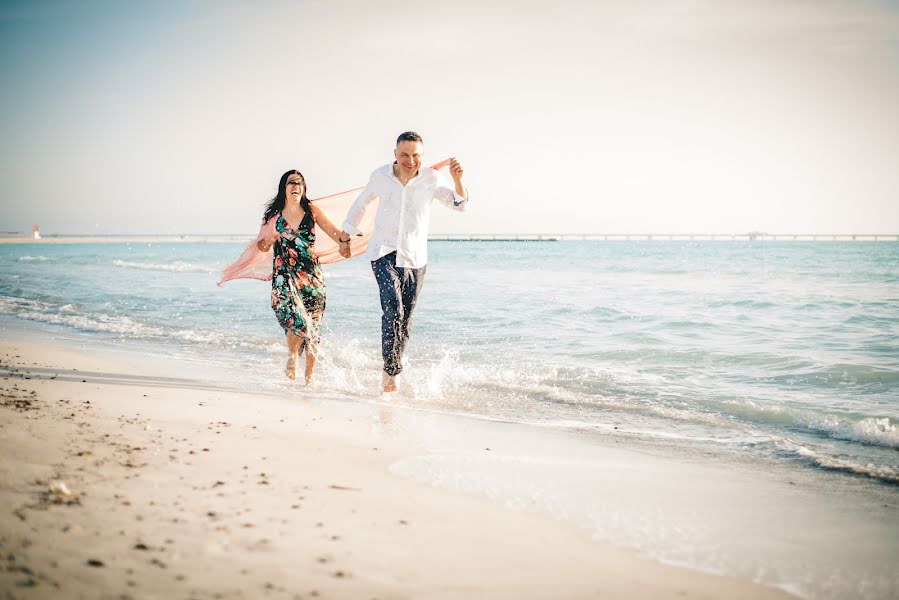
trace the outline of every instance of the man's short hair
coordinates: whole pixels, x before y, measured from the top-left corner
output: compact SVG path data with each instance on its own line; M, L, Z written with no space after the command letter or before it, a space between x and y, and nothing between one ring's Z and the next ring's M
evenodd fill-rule
M402 142L406 141L423 143L421 136L417 133L413 131L407 131L400 134L397 139L397 146Z

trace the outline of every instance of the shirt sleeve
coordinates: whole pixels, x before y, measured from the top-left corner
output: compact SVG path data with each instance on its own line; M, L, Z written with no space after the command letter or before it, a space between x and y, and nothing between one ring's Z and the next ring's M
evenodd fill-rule
M361 231L359 225L369 204L378 197L376 182L376 174L373 173L369 182L352 204L342 225L342 229L352 235L360 235Z
M454 189L444 186L439 186L435 192L435 198L440 202L449 208L459 211L463 211L467 210L468 199L467 199L456 193Z

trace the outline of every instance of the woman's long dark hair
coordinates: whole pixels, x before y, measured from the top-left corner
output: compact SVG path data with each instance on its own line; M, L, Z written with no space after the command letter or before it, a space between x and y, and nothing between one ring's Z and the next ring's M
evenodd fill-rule
M264 223L283 210L286 202L286 186L288 178L292 175L296 174L303 178L304 186L303 194L300 201L301 206L305 211L309 211L309 201L306 195L305 177L297 170L293 169L284 173L281 177L278 187L277 195L270 201L266 207L262 221Z

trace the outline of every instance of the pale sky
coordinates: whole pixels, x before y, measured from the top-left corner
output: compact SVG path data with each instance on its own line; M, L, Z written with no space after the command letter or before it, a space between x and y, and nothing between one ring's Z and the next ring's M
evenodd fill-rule
M44 233L253 233L282 172L296 167L306 175L311 198L365 185L372 169L391 161L396 135L412 128L424 137L427 163L455 155L463 162L472 199L466 215L434 208L432 233L681 233L700 232L899 233L899 2L882 0L626 0L435 1L351 0L233 2L221 0L0 0L0 119L0 231L28 230L36 222Z

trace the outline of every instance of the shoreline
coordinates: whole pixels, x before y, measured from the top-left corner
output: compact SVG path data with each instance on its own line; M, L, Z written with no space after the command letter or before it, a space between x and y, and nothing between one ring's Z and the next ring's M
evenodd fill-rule
M211 597L219 594L249 597L410 598L792 598L783 591L729 578L668 566L601 542L572 525L535 512L510 509L488 499L441 489L394 474L394 465L428 456L426 451L391 428L404 415L399 406L325 402L314 391L285 395L228 391L171 376L145 365L139 368L74 346L4 340L2 346L3 384L0 435L4 455L2 499L9 508L2 521L3 586L23 597L95 597L109 594Z

